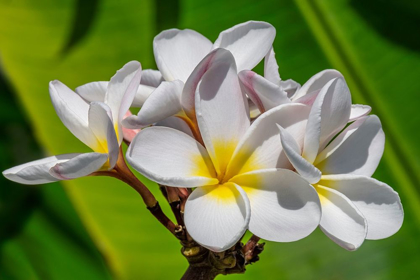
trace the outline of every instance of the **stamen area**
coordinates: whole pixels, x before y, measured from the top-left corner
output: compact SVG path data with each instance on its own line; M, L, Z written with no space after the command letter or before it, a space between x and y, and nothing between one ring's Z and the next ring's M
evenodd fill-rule
M226 184L221 184L209 186L206 186L202 187L205 192L212 198L216 200L220 203L235 203L237 199L240 195L239 191L235 188L234 184L230 183L224 183Z

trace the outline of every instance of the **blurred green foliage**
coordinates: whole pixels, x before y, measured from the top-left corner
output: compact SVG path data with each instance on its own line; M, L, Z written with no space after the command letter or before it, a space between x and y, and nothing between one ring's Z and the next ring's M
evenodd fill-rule
M353 102L369 104L382 121L387 138L385 155L375 177L387 183L400 193L406 216L402 229L393 237L379 241L367 241L357 252L348 252L334 244L318 230L308 238L294 243L268 243L259 263L250 267L245 275L228 276L234 279L413 279L419 274L420 194L420 154L417 107L420 88L420 38L417 34L420 26L420 5L413 1L357 0L290 1L280 0L209 1L131 0L77 0L0 0L0 61L5 77L0 84L0 109L2 138L0 142L2 169L47 155L88 151L60 122L49 100L48 82L57 78L72 88L87 82L108 79L128 60L139 60L145 68L154 68L152 45L153 37L163 29L174 27L195 29L212 40L216 39L219 32L234 25L251 19L268 21L276 27L277 35L274 46L283 79L291 78L303 83L312 75L326 68L336 68L344 74L352 92ZM134 191L120 182L106 178L85 178L62 183L64 190L58 183L38 188L17 185L2 178L0 192L0 279L179 279L187 265L179 252L180 246L149 214ZM156 185L147 182L155 194L160 197ZM33 136L45 151L38 149Z

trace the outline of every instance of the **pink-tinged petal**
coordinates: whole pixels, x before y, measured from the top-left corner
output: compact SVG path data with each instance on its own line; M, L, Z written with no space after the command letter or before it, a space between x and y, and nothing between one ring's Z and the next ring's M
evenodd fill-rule
M165 81L164 80L161 74L158 70L146 69L142 71L142 75L140 83L142 85L153 87L155 88L159 86L161 82Z
M96 171L100 170L103 165L107 162L108 158L108 154L93 152L95 153L88 153L80 154L66 161L61 162L50 168L49 173L58 179L63 180L68 180L86 176Z
M192 137L194 137L194 136L190 128L186 122L182 119L177 117L170 117L156 123L155 126L162 126L172 128L180 131L183 132Z
M264 61L264 78L273 83L276 85L280 85L281 79L279 73L279 68L275 57L275 53L273 49L273 47L271 47L269 51L266 55Z
M87 102L65 85L59 81L55 80L50 82L49 86L50 96L56 112L60 119L73 135L74 135L81 141L88 146L92 148L96 147L97 142L96 138L88 126L88 114L89 106Z
M127 141L131 143L139 131L140 133L140 129L132 129L126 128L123 126L122 125L123 136L125 141ZM128 117L132 116L132 113L129 111L128 110L124 117L124 119Z
M109 153L109 159L108 166L104 167L110 170L114 167L117 161L119 152L119 145L116 134L113 122L112 121L112 113L110 108L105 103L99 102L91 102L89 110L89 126L97 138L98 142L98 147L94 151L101 153Z
M346 196L335 190L319 185L315 185L320 198L322 209L322 216L320 224L321 230L332 240L340 246L348 250L353 251L360 247L366 238L368 227L366 220L363 215L358 209Z
M385 137L379 118L374 115L370 115L361 119L348 127L335 139L327 147L320 155L316 162L316 166L320 169L322 173L326 175L333 174L348 174L372 176L378 165L384 151Z
M89 102L97 101L104 102L107 88L108 86L108 82L106 81L100 81L96 82L91 82L78 87L75 90L77 94L78 94L84 99Z
M310 78L300 89L295 95L293 98L294 101L298 102L298 99L308 94L315 92L319 92L326 84L328 82L333 79L338 78L343 78L342 74L336 70L331 69L327 69L320 72Z
M129 109L132 104L140 83L141 77L142 68L140 63L136 61L131 61L124 65L111 79L108 85L107 92L105 98L105 102L110 108L112 112L114 125L117 129L117 138L120 145L123 138L121 123L125 114Z
M209 249L216 252L222 252L234 246L241 238L247 229L251 215L250 204L246 194L240 187L232 183L227 183L223 185L207 186L195 189L189 197L186 203L184 217L186 227L188 232L196 242Z
M317 192L308 182L293 171L282 169L267 169L258 171L242 174L231 179L231 181L242 187L245 191L250 201L251 209L251 217L249 226L249 230L254 234L264 239L279 242L292 242L303 238L307 236L316 229L319 224L321 217L321 207Z
M404 218L404 214L400 199L397 193L388 185L372 178L364 176L350 175L330 175L322 177L320 184L336 190L349 198L366 219L368 226L368 231L366 239L376 240L386 238L396 233L401 228Z
M244 70L251 70L264 58L272 46L276 33L275 29L270 23L255 21L248 21L221 32L214 44L213 48L223 48L229 50L235 58L237 66L238 72Z
M290 133L285 129L278 125L280 132L280 137L283 149L287 157L291 163L298 173L310 183L313 184L318 182L321 177L321 172L304 158L301 155L301 149L296 141Z
M64 154L62 155L53 156L19 165L6 170L2 172L3 176L12 181L22 184L32 185L49 183L54 182L60 180L52 176L49 172L50 168L61 162L67 161L81 154Z
M196 112L198 125L206 147L217 171L219 176L223 175L237 144L249 127L250 123L247 99L240 89L234 58L230 55L229 59L213 65L204 75L198 89L196 97Z
M282 104L291 103L285 91L282 91L279 86L276 85L259 75L252 71L244 70L239 73L240 84L243 91L257 106L260 111L264 112Z
M182 93L181 102L183 109L189 118L196 119L195 112L195 98L197 87L203 76L213 65L217 65L226 61L230 61L232 54L228 51L224 49L215 49L205 56L195 68L191 74L188 78L183 89Z
M153 42L154 54L157 66L166 81L180 80L185 82L199 62L211 51L212 43L202 35L192 30L187 29L183 30L174 29L170 29L162 32L155 37Z
M322 88L315 101L311 109L306 130L303 151L302 155L308 162L313 163L320 149L323 149L332 138L348 123L351 107L351 98L349 90L345 82L342 78L337 78L332 80L331 80Z
M127 118L123 121L123 125L128 128L140 128L149 125L167 118L177 114L182 113L182 108L180 102L181 95L183 87L183 83L178 80L168 82L162 82L158 88L154 91L152 93L146 101L140 110L137 116L132 116Z
M228 168L228 177L243 173L261 169L276 168L282 168L291 169L293 168L285 154L282 147L279 135L278 123L290 133L300 146L302 146L307 119L310 108L301 104L290 103L290 104L281 105L266 112L258 117L252 124L244 136L236 149Z
M218 184L218 180L215 177L215 172L209 156L205 148L193 138L182 132L171 128L163 127L150 127L140 131L130 145L126 155L127 160L131 165L134 168L146 177L160 184L176 187L196 187L206 185Z
M350 122L354 121L369 114L371 112L372 108L369 106L368 105L352 104L351 107L351 111L349 121Z

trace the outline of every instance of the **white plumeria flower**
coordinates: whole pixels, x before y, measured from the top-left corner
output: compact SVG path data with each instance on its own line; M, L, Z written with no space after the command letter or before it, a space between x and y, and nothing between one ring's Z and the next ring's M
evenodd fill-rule
M281 242L295 241L305 237L317 227L321 216L319 199L313 187L305 180L293 171L279 168L289 168L290 164L282 151L275 121L281 119L280 124L288 129L293 136L300 138L296 134L304 129L306 122L304 116L308 114L307 106L300 104L287 104L274 109L250 125L247 99L240 89L234 57L226 49L222 59L212 65L203 77L196 93L195 103L198 126L202 136L203 144L184 133L172 128L155 126L141 130L134 139L127 152L127 160L133 167L149 179L166 186L196 188L186 202L184 220L189 234L201 245L214 251L223 251L233 246L243 235L247 229L261 238Z
M239 73L239 76L242 88L256 106L256 110L252 115L257 116L260 112L264 112L279 105L293 102L305 104L311 106L322 88L331 80L337 78L343 78L342 74L336 70L330 69L324 70L311 77L302 87L293 80L282 81L280 77L274 51L271 49L265 58L264 69L264 77L261 76L254 72L249 70L245 70ZM367 105L353 104L351 107L351 115L348 121L353 121L369 114L372 108Z
M131 104L138 87L141 76L141 66L139 62L133 61L128 63L113 76L108 84L104 102L93 102L89 104L60 81L53 81L48 85L52 102L58 116L63 123L78 139L91 148L95 152L76 154L67 154L49 157L14 167L4 171L3 175L10 180L24 184L41 184L63 180L67 180L89 175L93 172L112 169L116 164L122 139L122 131L121 120Z
M194 95L197 84L210 66L219 57L217 49L229 50L235 58L239 71L253 68L260 62L271 47L275 37L276 32L274 27L268 23L255 21L248 21L221 32L214 44L201 34L189 29L181 30L175 29L165 30L155 37L153 44L156 63L165 81L148 97L139 112L137 117L133 116L124 121L124 125L129 128L140 128L158 122L172 116L180 117L189 124L195 120Z
M403 211L399 196L393 189L386 184L371 178L378 165L383 153L385 138L380 121L377 116L373 115L363 117L354 122L337 135L347 125L351 112L351 97L348 87L342 78L337 78L328 82L322 89L316 98L308 116L307 126L304 132L304 143L303 148L286 129L280 127L280 135L283 148L292 165L298 173L314 186L318 193L321 201L322 209L321 229L327 236L339 245L348 250L356 250L362 244L365 239L380 239L388 237L397 232L403 223Z

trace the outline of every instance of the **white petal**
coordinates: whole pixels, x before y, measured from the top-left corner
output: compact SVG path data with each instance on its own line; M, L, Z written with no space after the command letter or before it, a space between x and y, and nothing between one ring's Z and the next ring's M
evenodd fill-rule
M331 80L335 78L339 78L339 77L343 78L342 74L336 70L331 69L327 69L320 72L310 78L300 89L296 94L293 99L294 101L295 99L298 103L298 99L304 96L313 92L319 92L324 85Z
M229 59L213 65L204 75L198 89L196 97L196 110L198 125L206 147L219 175L223 174L237 144L249 127L250 123L247 99L240 89L234 58L231 54Z
M269 51L266 55L264 61L264 78L273 83L276 85L280 85L281 79L279 73L279 69L275 56L275 54L272 46Z
M198 64L210 51L212 47L212 43L202 35L192 30L187 29L183 30L171 29L162 32L155 37L153 42L154 54L157 66L166 81L179 80L185 82L193 70Z
M239 78L241 83L241 87L244 92L258 107L261 112L264 112L282 104L291 103L287 96L286 92L281 90L279 86L274 84L261 76L252 71L244 70L239 73Z
M249 99L248 100L248 104L250 112L250 118L253 119L257 118L261 113L256 104Z
M244 70L251 70L261 61L271 48L276 34L275 28L270 23L255 21L248 21L221 32L214 44L213 48L223 48L229 50L235 58L237 66L238 72Z
M224 49L215 49L203 58L200 62L194 69L190 76L188 78L182 91L181 104L185 112L190 119L195 119L195 98L197 87L203 76L208 70L217 65L226 61L231 61L232 54L228 51Z
M147 99L156 88L154 87L149 86L140 84L136 93L133 100L131 107L142 107L145 102Z
M321 177L321 172L304 158L301 155L301 150L298 144L294 138L288 132L288 131L280 126L278 126L280 131L280 137L283 149L286 155L298 173L310 183L312 184L318 182Z
M388 185L372 178L364 176L350 175L331 175L322 177L320 184L336 190L343 194L352 201L352 202L367 220L368 228L367 239L376 240L386 238L396 233L401 227L403 222L404 214L400 199L397 193Z
M89 106L87 102L82 99L79 95L74 92L65 85L59 81L55 80L50 82L49 85L50 96L56 112L62 122L77 138L88 146L94 148L97 143L96 138L88 126L88 112Z
M192 137L194 137L194 136L190 128L186 122L182 119L177 117L169 117L155 124L155 126L160 126L169 127L180 131L183 132Z
M350 126L345 130L335 139L331 143L320 156L319 154L320 159L316 165L324 175L335 174L350 174L371 176L376 169L382 156L384 150L385 136L379 118L373 114L360 120L361 125L357 121L355 125L358 128L354 130L354 126Z
M194 187L206 185L217 184L218 180L214 178L215 172L208 154L204 147L194 139L186 134L175 129L164 127L150 127L139 132L129 147L126 156L129 163L138 171L146 177L160 184L177 187Z
M65 154L63 155L53 156L38 160L30 162L17 166L13 167L2 172L5 177L10 180L18 183L32 185L48 183L60 180L52 176L49 172L50 168L54 166L58 163L67 161L81 154Z
M164 81L164 80L161 74L158 70L146 69L142 71L142 75L140 83L142 85L153 87L155 88L159 86L162 81Z
M137 117L133 116L128 118L124 120L123 124L128 128L134 128L143 127L149 125L167 118L182 112L182 108L180 102L181 95L183 87L183 83L178 80L168 82L162 82L160 86L154 91L152 93L143 105L138 114Z
M307 236L316 229L319 224L321 217L321 207L317 192L309 183L293 171L282 169L268 169L243 174L235 177L230 180L243 188L247 194L251 205L251 217L249 226L249 230L254 234L264 239L279 242L289 242L298 240Z
M258 117L252 124L244 136L236 149L228 168L228 172L229 176L234 176L238 174L256 170L271 168L285 168L290 169L292 167L282 148L279 135L279 131L277 124L288 130L301 147L302 144L307 118L310 108L301 104L290 103L290 104L281 105L266 112Z
M354 121L369 114L371 111L372 110L370 106L366 105L354 104L352 104L351 108L351 112L349 122Z
M66 161L61 162L50 168L49 172L53 176L61 180L68 180L77 178L89 175L94 172L100 170L103 165L105 164L108 159L108 154L100 153L83 153L85 154L80 154Z
M101 102L91 102L89 110L89 126L97 138L98 140L98 147L94 151L101 153L109 153L109 164L108 169L112 169L115 165L117 161L119 152L119 145L112 120L112 113L110 108L105 104Z
M320 226L324 233L337 244L346 249L352 251L357 249L365 240L367 232L367 223L362 214L346 196L335 190L318 185L316 185L316 189L320 197L322 208L322 216Z
M87 101L89 102L96 101L104 102L108 83L107 81L100 81L98 82L93 82L85 84L76 88L75 90L77 94L78 94Z
M333 136L341 130L347 123L350 115L351 105L351 98L349 90L345 82L342 78L335 78L337 79L330 80L322 89L318 95L311 109L306 130L303 151L303 157L311 163L313 163L318 153L319 149L323 149Z
M248 227L251 212L249 201L244 191L238 186L232 183L228 183L223 185L201 187L194 190L186 202L184 218L188 232L195 241L205 247L213 251L219 252L227 250L236 244L243 235Z
M141 72L142 68L140 63L136 61L131 61L124 65L111 79L108 85L107 92L105 98L105 102L110 108L112 112L114 126L118 128L116 130L119 143L121 144L123 137L122 129L121 124L124 116L131 106L140 83L141 77Z

